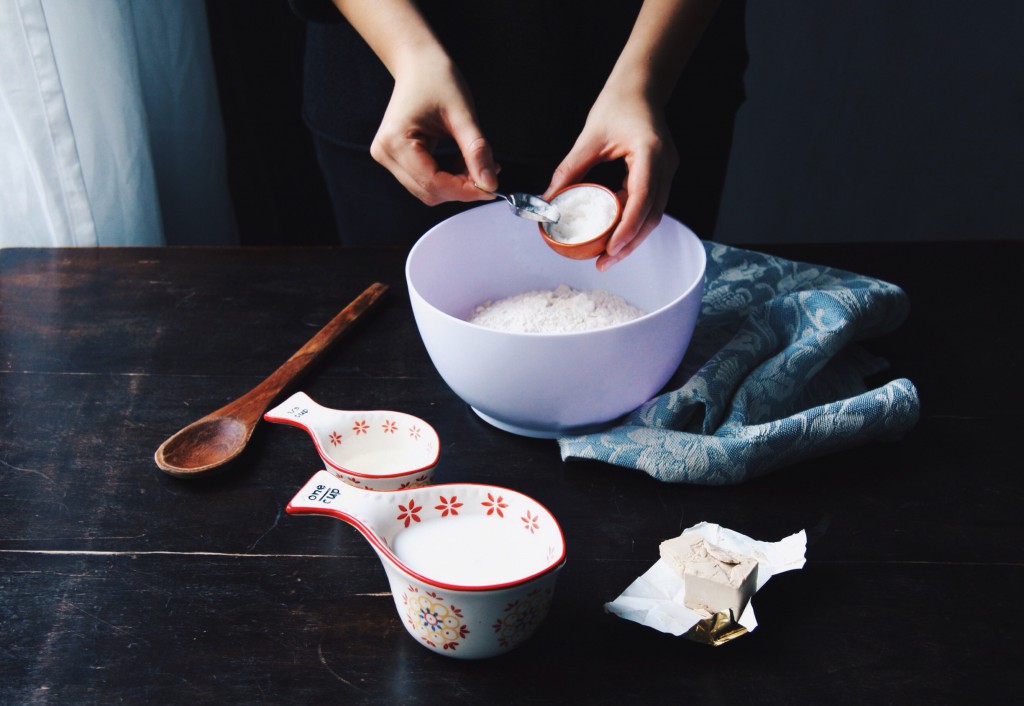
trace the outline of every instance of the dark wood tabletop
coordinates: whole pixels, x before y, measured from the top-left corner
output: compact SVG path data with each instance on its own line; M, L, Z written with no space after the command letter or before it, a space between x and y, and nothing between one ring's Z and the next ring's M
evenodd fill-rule
M0 257L0 704L563 703L1021 703L1024 560L1020 450L1022 433L1020 242L772 246L772 253L876 276L904 287L913 311L900 330L865 344L892 364L881 378L909 377L920 389L923 418L904 441L864 446L788 467L738 487L664 485L639 472L596 462L561 462L556 442L519 437L486 425L450 391L434 370L417 334L404 282L404 252L382 249L7 249ZM391 285L387 299L309 373L299 387L328 406L349 409L392 408L423 417L440 432L442 451L434 480L497 483L531 495L552 510L565 531L568 553L549 616L531 640L505 656L476 662L444 658L416 644L400 624L382 567L368 543L351 527L334 519L288 516L283 507L320 464L305 432L261 422L247 450L225 473L209 479L177 479L157 470L153 452L168 435L254 387L374 280ZM805 528L808 538L806 567L775 577L755 598L759 628L719 648L695 643L608 615L602 607L658 559L658 543L701 521L716 522L755 538L774 541Z

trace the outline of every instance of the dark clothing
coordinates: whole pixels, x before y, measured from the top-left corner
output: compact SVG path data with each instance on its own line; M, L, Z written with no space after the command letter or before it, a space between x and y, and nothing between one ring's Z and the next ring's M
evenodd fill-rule
M582 130L586 117L625 43L642 2L634 0L609 3L528 1L507 3L423 0L418 6L466 79L476 107L479 124L503 170L498 179L505 190L541 193ZM381 242L412 243L429 226L465 206L456 204L430 208L423 205L367 154L391 95L393 80L381 62L328 0L290 0L293 9L307 21L303 114L316 139L321 167L325 171L343 243L367 242L371 236L353 198L379 202L372 210L404 216L378 225L389 235ZM701 236L710 238L724 176L735 111L742 100L742 71L745 64L741 2L726 0L693 57L667 111L682 162L667 212L683 220ZM618 189L622 181L623 165L609 165L594 171L588 178ZM451 144L438 146L439 161L455 147ZM526 17L544 18L533 24L523 24Z

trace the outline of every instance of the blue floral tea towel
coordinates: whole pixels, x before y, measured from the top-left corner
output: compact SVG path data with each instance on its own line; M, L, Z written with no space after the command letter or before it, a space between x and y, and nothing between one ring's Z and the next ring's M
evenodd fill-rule
M896 329L909 313L909 300L899 287L879 280L836 269L789 260L721 244L706 242L708 261L701 315L678 376L686 382L657 396L604 432L559 438L562 458L594 459L643 471L661 481L713 485L735 484L796 462L873 441L901 439L920 417L917 389L908 379L896 379L876 389L866 390L865 377L883 371L887 364L858 347L857 342Z

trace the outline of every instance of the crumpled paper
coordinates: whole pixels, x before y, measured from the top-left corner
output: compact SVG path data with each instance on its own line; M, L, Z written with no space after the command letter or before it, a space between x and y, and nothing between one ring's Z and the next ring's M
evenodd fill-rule
M920 404L916 387L904 377L870 390L864 380L886 369L885 361L869 354L857 343L899 328L909 311L909 299L900 287L870 277L823 266L794 261L721 244L705 243L708 257L702 310L677 378L670 388L604 431L558 439L562 457L598 460L642 471L664 482L716 485L737 484L793 463L871 442L899 440L918 422Z
M663 632L705 643L719 645L755 629L757 625L752 597L739 617L720 613L711 617L687 608L683 603L684 579L663 560L659 560L649 570L639 577L615 599L604 606L607 611L617 616ZM759 561L755 594L776 574L801 568L805 565L806 533L802 530L777 542L759 541L713 523L702 522L680 533L697 532L708 542L734 554L753 556Z

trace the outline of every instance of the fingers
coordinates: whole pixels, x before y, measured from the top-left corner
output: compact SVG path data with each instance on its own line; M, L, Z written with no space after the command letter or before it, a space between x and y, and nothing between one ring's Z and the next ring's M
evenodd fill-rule
M606 271L615 264L624 259L638 248L653 230L661 222L661 212L655 213L652 212L649 216L643 223L636 235L617 250L614 255L608 253L607 251L598 258L596 262L597 269L603 272Z
M394 177L414 196L427 205L436 205L444 200L438 193L435 176L438 172L438 166L430 152L423 143L417 140L402 142L391 141L379 134L370 147L371 156L379 163L391 172Z
M497 166L477 167L478 178L471 177L468 171L453 173L441 169L431 151L423 140L409 139L395 142L380 138L371 143L371 154L376 161L389 170L398 181L412 194L426 205L432 206L449 201L471 201L492 198L475 186L474 182L490 183L489 192L497 188Z
M396 81L395 89L370 150L372 157L391 172L403 187L425 204L432 206L449 201L473 201L494 198L475 186L476 182L490 192L497 188L497 169L490 146L477 124L468 92L457 73L424 70L424 74ZM452 169L442 169L432 152L441 139L454 138L461 154L463 166Z
M554 171L550 182L542 197L548 200L565 187L580 182L590 170L594 166L604 160L600 150L590 144L590 140L582 136L574 145L568 154Z
M596 267L603 272L633 252L659 223L668 201L672 178L678 163L678 157L671 139L647 121L633 123L631 127L622 127L617 120L599 120L592 117L595 125L588 125L566 157L555 171L544 197L549 198L566 186L583 181L590 170L599 163L621 159L625 162L627 173L618 196L623 206L622 216L609 241L606 252L597 259Z
M619 196L624 203L622 217L610 239L606 251L595 263L598 270L603 272L635 251L660 222L668 200L674 164L665 175L643 153L626 158L628 170L623 189Z
M478 127L472 114L462 112L452 116L449 120L452 135L458 146L468 172L469 179L480 188L490 192L498 188L497 174L498 170L490 145Z

